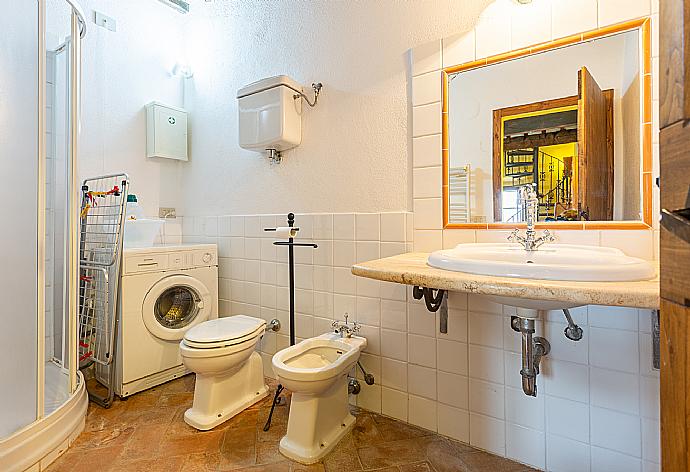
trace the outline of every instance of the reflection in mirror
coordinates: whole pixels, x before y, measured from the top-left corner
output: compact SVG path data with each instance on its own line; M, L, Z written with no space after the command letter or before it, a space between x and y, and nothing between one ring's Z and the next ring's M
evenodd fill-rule
M525 209L518 190L525 185L533 186L539 198L539 221L582 221L641 220L643 207L641 186L642 121L640 30L628 31L448 75L448 128L449 150L448 181L448 220L449 224L498 222L515 223L525 221Z

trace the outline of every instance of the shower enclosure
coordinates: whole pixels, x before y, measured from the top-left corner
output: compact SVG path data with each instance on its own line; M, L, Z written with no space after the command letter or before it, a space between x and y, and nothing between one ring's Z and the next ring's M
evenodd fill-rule
M0 16L0 29L4 33L0 46L0 174L3 178L0 195L3 217L0 244L3 253L0 266L0 297L3 301L0 345L0 471L42 470L63 451L83 428L87 404L84 381L77 367L76 345L78 218L79 187L76 163L78 138L81 43L87 31L84 12L74 0L17 1Z

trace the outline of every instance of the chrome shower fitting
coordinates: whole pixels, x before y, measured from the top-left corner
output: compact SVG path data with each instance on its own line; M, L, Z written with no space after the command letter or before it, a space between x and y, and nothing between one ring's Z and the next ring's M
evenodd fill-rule
M522 386L523 392L527 395L537 397L537 390L536 379L539 372L539 367L541 358L550 352L550 344L544 337L534 336L535 330L535 318L523 318L516 316L511 316L511 326L513 330L521 333L522 337L522 367L520 373L522 377Z

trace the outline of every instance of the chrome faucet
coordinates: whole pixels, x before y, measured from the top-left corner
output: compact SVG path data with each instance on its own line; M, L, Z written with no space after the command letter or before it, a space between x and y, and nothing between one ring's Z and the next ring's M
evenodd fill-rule
M344 316L345 320L344 323L340 321L336 320L331 323L335 333L340 335L341 338L344 337L350 338L352 335L357 333L361 328L359 324L355 321L352 325L349 325L348 320L348 315L346 312Z
M538 215L539 201L536 193L531 185L525 185L519 189L520 197L526 208L526 218L527 228L524 236L520 235L519 229L515 229L508 237L508 241L516 242L522 245L526 251L535 251L545 243L554 241L555 237L546 229L541 236L537 237L537 233L535 230L535 225L538 219Z

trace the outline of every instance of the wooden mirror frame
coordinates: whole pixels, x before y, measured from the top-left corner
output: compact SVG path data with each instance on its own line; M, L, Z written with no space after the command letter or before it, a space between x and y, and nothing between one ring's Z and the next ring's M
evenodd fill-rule
M648 16L639 19L628 21L512 51L445 68L441 70L442 90L442 167L443 225L444 229L510 229L524 227L525 223L449 223L449 148L450 138L449 134L448 91L449 75L519 58L537 53L577 44L623 32L639 29L641 37L642 71L641 91L642 95L642 166L642 221L591 221L543 222L535 225L540 228L578 230L597 229L648 229L652 227L652 129L651 22Z

